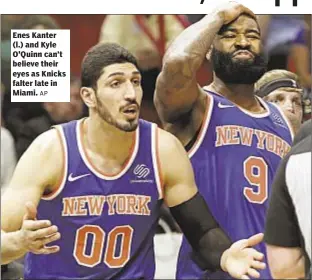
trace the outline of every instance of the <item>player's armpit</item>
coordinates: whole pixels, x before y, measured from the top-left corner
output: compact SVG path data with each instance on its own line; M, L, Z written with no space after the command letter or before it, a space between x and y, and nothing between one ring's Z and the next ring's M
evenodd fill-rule
M1 228L6 232L11 232L20 229L26 208L25 207L26 202L32 202L37 207L41 197L45 190L49 187L55 186L59 179L62 173L63 163L62 148L57 130L53 129L53 130L48 131L37 137L20 159L17 165L10 183L1 198Z

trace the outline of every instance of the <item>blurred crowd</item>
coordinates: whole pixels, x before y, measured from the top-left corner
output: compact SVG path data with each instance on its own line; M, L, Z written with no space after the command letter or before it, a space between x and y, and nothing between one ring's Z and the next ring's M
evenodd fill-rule
M71 29L67 19L74 15L1 15L1 22L1 177L1 193L9 181L17 161L23 154L33 140L40 134L49 129L52 125L77 119L87 115L87 110L80 97L80 89L79 68L72 66L81 64L77 56L71 58L72 70L70 80L70 91L71 101L67 103L11 103L11 29ZM144 95L141 110L141 118L160 124L153 102L153 97L156 80L162 66L162 58L166 49L172 40L187 26L201 19L204 15L94 15L101 21L93 21L94 28L84 29L84 25L91 24L85 16L75 15L76 22L72 23L78 26L75 32L71 32L71 42L83 42L84 49L71 43L71 48L79 48L83 54L93 45L98 42L114 42L123 46L136 56L143 78L142 84ZM304 89L302 97L303 109L303 121L311 118L311 15L260 15L259 20L266 50L269 56L269 66L268 70L283 69L291 71L297 74L301 85ZM179 230L166 208L159 224L159 233ZM199 82L203 85L210 83L212 78L208 62L205 62L198 74ZM79 35L88 33L92 33L92 38L96 38L97 42L93 42Z

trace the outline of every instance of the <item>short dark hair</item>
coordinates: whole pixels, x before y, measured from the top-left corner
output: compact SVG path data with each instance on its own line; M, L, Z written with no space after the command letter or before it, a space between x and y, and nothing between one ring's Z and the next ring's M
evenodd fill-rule
M82 62L81 75L81 87L91 87L96 89L96 85L97 81L103 72L103 68L113 64L122 63L126 63L128 62L134 64L138 68L137 62L135 57L127 50L121 46L117 44L113 43L101 43L92 47L86 54Z

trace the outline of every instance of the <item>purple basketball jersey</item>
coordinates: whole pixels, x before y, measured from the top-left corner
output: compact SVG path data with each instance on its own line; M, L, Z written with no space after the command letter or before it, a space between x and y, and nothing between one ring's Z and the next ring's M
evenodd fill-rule
M290 127L282 112L275 105L261 101L267 112L262 114L253 114L238 107L222 96L209 91L206 95L210 102L206 110L206 115L198 138L189 154L195 174L196 183L214 216L233 242L249 237L254 234L264 232L265 220L272 181L280 161L289 150L292 142L292 135ZM201 270L192 260L192 249L184 237L179 254L177 268L177 279L203 279L207 277L224 279L231 277L224 273L210 274ZM272 279L268 269L261 271L261 279ZM255 247L266 255L265 243Z
M57 225L61 234L61 239L52 244L60 246L60 252L49 255L43 255L27 254L25 262L25 279L153 279L155 269L153 237L157 226L162 198L161 180L158 172L157 159L157 126L148 122L140 120L131 156L120 173L113 175L104 174L95 168L86 153L82 139L82 127L83 119L58 126L64 149L65 166L63 178L59 188L51 194L42 198L38 208L38 219L50 219L53 225Z

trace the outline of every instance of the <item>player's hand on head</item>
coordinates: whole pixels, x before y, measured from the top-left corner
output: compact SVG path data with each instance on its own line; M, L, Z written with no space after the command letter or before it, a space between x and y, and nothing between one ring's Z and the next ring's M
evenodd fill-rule
M28 202L26 205L26 213L23 218L23 222L20 231L20 241L25 251L34 253L35 254L49 254L58 252L60 250L59 246L52 246L48 247L46 245L59 239L61 236L56 226L51 224L51 222L47 220L37 220L37 210L33 203Z
M244 13L249 15L254 18L256 18L256 15L249 9L243 5L238 3L234 1L230 1L228 2L223 4L216 8L216 13L220 16L223 21L223 24L227 24L233 21L237 18L242 14Z
M259 270L265 269L266 266L264 262L262 262L264 255L253 248L252 247L262 242L263 238L263 234L261 233L252 236L247 239L240 240L232 244L232 246L224 253L224 257L222 257L221 263L222 269L226 271L233 277L237 279L250 279L250 277L255 278L259 278L260 276Z

